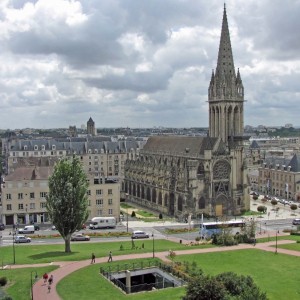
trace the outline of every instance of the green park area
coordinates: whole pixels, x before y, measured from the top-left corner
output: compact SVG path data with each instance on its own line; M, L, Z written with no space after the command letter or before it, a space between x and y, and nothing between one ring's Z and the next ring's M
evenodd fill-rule
M184 263L195 264L208 275L214 275L224 272L232 271L240 275L250 275L262 291L267 293L268 299L282 299L282 295L289 300L299 299L300 292L299 279L299 257L292 256L278 253L262 251L253 247L253 249L186 255L175 255L173 263ZM111 249L114 256L133 253L153 252L153 241L151 240L135 241L136 246L133 250L131 241L122 242L72 243L72 253L64 253L64 244L48 245L19 245L15 246L16 264L30 264L30 268L0 270L0 277L6 277L8 281L4 291L15 300L25 300L30 299L30 288L32 277L36 272L41 277L44 272L50 272L56 268L53 264L46 267L34 267L33 264L58 261L73 261L90 259L90 254L94 252L97 258L106 256ZM158 290L128 295L124 294L99 273L100 267L112 266L126 263L131 264L132 260L114 261L113 263L93 264L72 273L58 283L57 290L62 299L92 299L96 297L103 299L165 299L180 300L185 293L185 287ZM171 249L175 252L184 249L195 249L184 245L165 240L155 240L155 252L167 251ZM12 263L12 247L1 247L0 260ZM279 247L300 251L300 243L285 245ZM159 260L156 257L146 259L134 259L135 264L143 260L145 264L149 261ZM195 246L196 247L212 247L211 245ZM297 241L300 237L292 237Z

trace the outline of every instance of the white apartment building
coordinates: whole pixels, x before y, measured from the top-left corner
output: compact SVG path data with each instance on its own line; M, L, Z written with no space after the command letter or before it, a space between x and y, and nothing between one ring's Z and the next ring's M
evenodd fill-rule
M11 174L6 177L2 192L2 221L5 225L39 223L51 223L46 210L46 196L49 191L48 184L48 179L54 169L51 167L20 167ZM88 200L89 220L96 216L114 216L118 221L120 214L120 185L118 181L91 178L88 193Z

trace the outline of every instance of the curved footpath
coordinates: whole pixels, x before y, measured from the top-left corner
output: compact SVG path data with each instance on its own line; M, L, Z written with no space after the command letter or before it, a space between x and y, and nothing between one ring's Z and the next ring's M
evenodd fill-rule
M33 286L33 299L38 300L59 300L61 299L57 293L56 288L56 284L62 279L67 276L71 273L77 270L90 265L90 259L82 261L66 262L52 262L50 265L56 265L60 267L49 274L51 274L54 276L54 281L50 292L48 292L48 285L44 283L43 279L39 279ZM226 247L207 248L205 249L193 249L189 248L185 250L180 250L176 251L176 255L203 253L227 251L231 251L245 249L253 249L253 245L247 244L239 244L241 245ZM125 255L114 256L113 261L127 260L139 258L150 258L154 255L151 251L150 253L133 254ZM275 240L270 242L256 244L255 248L266 251L275 252ZM300 256L300 252L296 251L289 250L277 248L277 252L280 253L297 256ZM167 257L169 255L169 251L165 251L163 252L156 252L155 257L159 258L164 261L169 261ZM49 265L49 264L38 264L34 265L21 265L11 266L11 268L37 267L42 266ZM96 258L96 263L103 263L107 262L107 257ZM277 244L282 244L295 243L295 241L287 240L279 240Z

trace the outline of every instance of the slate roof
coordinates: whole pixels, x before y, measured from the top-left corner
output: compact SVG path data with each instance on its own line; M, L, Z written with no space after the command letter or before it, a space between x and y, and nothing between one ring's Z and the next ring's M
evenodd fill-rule
M213 150L217 144L218 138L204 137L198 137L176 136L151 136L148 140L142 151L157 152L181 153L188 153L191 155L203 155L205 150Z
M53 171L53 167L20 167L10 174L5 177L5 182L10 181L33 180L47 180L52 173Z
M277 167L275 166L277 165L281 166L283 165L287 167L290 166L292 172L300 172L300 159L295 153L294 155L290 157L274 156L270 156L265 158L264 163L265 163L273 168Z
M260 147L257 142L256 140L253 140L249 148L252 149L260 149Z

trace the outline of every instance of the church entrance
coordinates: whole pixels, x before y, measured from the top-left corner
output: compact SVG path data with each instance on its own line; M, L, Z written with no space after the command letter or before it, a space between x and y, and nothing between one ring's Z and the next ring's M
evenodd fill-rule
M218 217L223 215L223 205L221 204L217 204L216 207L215 212L216 210L216 216L218 216Z

